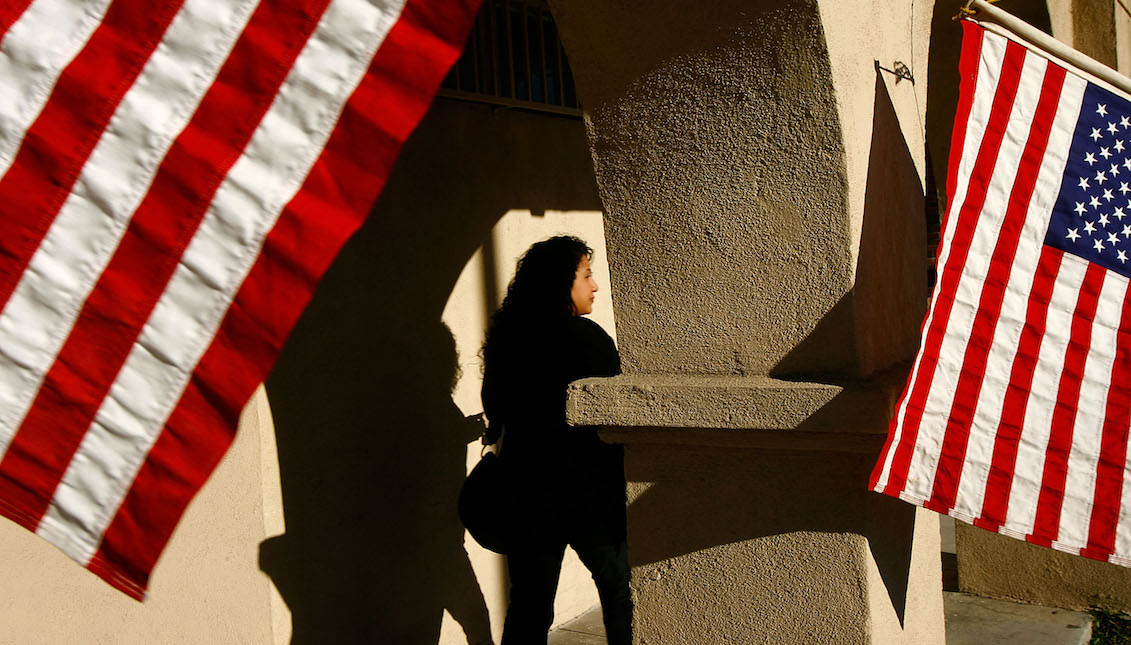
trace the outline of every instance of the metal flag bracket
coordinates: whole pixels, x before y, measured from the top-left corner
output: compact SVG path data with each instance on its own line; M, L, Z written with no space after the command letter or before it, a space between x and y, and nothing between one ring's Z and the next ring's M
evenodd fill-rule
M878 69L893 75L897 77L897 84L899 80L909 80L914 86L915 80L911 71L907 65L901 61L895 61L893 65L894 69L890 69L883 67L876 59L875 64Z

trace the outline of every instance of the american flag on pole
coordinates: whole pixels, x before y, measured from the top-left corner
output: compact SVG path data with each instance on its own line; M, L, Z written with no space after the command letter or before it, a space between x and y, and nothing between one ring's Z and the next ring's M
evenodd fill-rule
M15 0L0 4L0 513L41 536L123 592L141 599L151 571L182 513L229 446L243 405L266 375L323 272L371 207L403 142L423 115L447 70L459 55L478 0Z
M1091 558L1131 567L1131 471L1127 457L1131 399L1131 101L1015 38L964 20L959 106L954 128L948 182L949 203L939 255L939 277L923 329L921 348L871 480L873 489L1000 533Z

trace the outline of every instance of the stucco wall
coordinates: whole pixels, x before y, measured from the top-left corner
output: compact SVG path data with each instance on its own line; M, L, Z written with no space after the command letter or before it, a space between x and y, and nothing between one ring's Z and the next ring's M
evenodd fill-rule
M1131 570L1117 565L1097 561L1035 545L968 525L961 522L955 522L955 533L959 588L968 593L1040 605L1082 610L1098 607L1113 611L1131 612Z
M627 373L767 374L842 299L851 284L848 222L839 217L847 200L841 138L832 88L826 82L829 65L815 4L807 2L764 3L733 0L713 3L709 12L695 1L655 1L642 3L551 2L587 113L591 148L602 196L610 215L606 223L618 309L618 328ZM849 326L832 331L842 336L820 353L794 357L783 371L852 369L854 347ZM616 268L649 266L649 271Z
M595 169L608 216L606 223L626 371L639 373L740 375L867 374L905 358L915 347L924 292L925 235L922 214L922 146L906 143L920 139L922 90L878 71L875 60L892 69L896 59L923 69L926 47L912 53L908 40L924 33L930 17L926 11L883 7L883 30L865 19L868 11L812 1L713 3L709 13L694 2L658 2L605 5L551 1L585 106ZM858 271L884 274L883 280L858 279Z
M853 6L838 2L819 2L830 64L830 83L835 93L844 142L848 199L844 217L852 234L848 244L853 255L851 302L852 328L856 349L856 372L867 375L907 360L916 352L926 293L925 181L926 161L924 141L928 58L932 11L931 2L891 3L878 0ZM806 342L821 342L821 335Z
M638 642L668 643L763 642L941 642L943 637L936 519L905 504L866 492L866 476L879 445L862 447L867 454L834 454L861 437L809 437L797 427L776 425L798 415L791 402L812 392L799 381L848 380L874 375L912 356L926 296L922 128L924 88L880 70L904 63L923 78L930 6L847 6L813 0L696 2L677 0L598 4L551 0L584 106L597 179L603 200L625 376L574 390L570 406L605 413L605 433L626 443L626 476L630 482L629 537ZM740 393L761 388L794 392L771 403Z
M0 591L0 643L57 645L61 643L152 643L172 644L225 643L274 643L270 581L257 569L257 545L269 534L271 502L263 499L278 498L278 481L270 478L270 465L264 473L261 435L270 432L270 415L261 389L245 410L235 442L197 498L192 502L157 565L145 603L137 602L116 591L35 536L7 521L0 523L0 561L5 571Z
M637 598L636 631L648 643L700 645L720 643L942 643L943 627L937 516L867 491L866 478L873 459L869 453L806 452L782 446L748 445L732 431L705 441L682 435L688 442L677 447L631 443L626 454L626 474L630 480L629 543Z
M1124 0L1122 6L1117 0L1114 9L1114 18L1116 38L1117 70L1126 75L1131 75L1131 12L1124 6L1129 4Z

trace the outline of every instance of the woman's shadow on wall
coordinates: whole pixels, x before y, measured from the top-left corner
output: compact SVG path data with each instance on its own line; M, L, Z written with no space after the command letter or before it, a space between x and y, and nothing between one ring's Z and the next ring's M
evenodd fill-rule
M373 214L336 260L293 333L267 383L278 445L286 532L261 544L260 564L278 588L292 613L293 643L390 643L410 645L438 643L444 610L459 623L471 644L492 642L487 606L464 547L464 532L455 509L458 492L465 475L468 446L484 429L477 421L466 419L450 397L459 363L451 333L440 318L461 271L504 213L513 208L599 208L582 123L439 101L406 146ZM577 160L583 175L576 185L562 169L563 158Z
M436 643L439 639L442 614L445 609L462 625L470 643L492 642L486 606L463 544L463 532L455 513L455 495L464 476L467 443L475 439L483 427L464 418L449 395L456 368L455 342L442 322L395 330L405 319L355 309L346 327L372 322L373 333L343 333L342 323L301 338L292 358L309 351L301 365L281 365L269 384L279 446L287 532L262 544L261 565L274 581L293 613L293 642Z
M310 352L299 364L281 365L269 384L276 423L288 532L261 545L261 565L276 583L293 614L293 642L340 642L437 643L444 609L462 625L470 643L490 642L490 627L485 603L463 544L463 531L455 514L455 494L463 479L467 445L482 429L464 419L449 395L456 366L454 340L442 322L391 330L405 319L354 309L350 321L299 339L292 357ZM349 328L371 322L373 332L343 333L342 325Z

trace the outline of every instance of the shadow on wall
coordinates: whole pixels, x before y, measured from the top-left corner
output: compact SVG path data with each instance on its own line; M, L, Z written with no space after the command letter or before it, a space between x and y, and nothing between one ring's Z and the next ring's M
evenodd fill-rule
M831 379L869 375L892 367L913 357L918 345L920 326L927 298L927 257L923 186L901 130L897 115L882 72L876 67L873 123L861 234L854 286L818 323L813 331L772 368L771 374L778 378ZM846 336L854 343L852 365L821 363L812 357L828 356L827 347L844 343ZM853 334L844 334L845 327L855 330Z
M945 213L947 194L947 172L953 123L958 97L958 64L961 47L962 28L960 22L953 19L966 0L939 0L934 6L932 18L928 68L928 86L926 123L927 129L926 140L938 193L939 213ZM1046 2L1030 0L1001 0L996 7L1013 15L1046 33L1052 33L1051 21Z
M462 269L505 211L516 208L600 209L581 122L439 100L408 143L373 214L336 260L295 330L267 384L276 430L287 532L261 544L260 566L275 582L293 615L293 643L438 643L444 609L459 623L471 644L492 642L487 606L464 548L464 532L456 514L456 497L465 474L467 444L477 438L483 426L465 418L450 398L458 363L451 333L440 317Z
M865 451L822 454L757 451L725 456L712 452L698 456L693 449L679 456L680 463L667 463L664 453L640 456L625 465L629 481L654 483L629 506L629 525L635 535L646 535L648 539L630 539L633 566L658 562L719 545L799 532L847 533L865 536L899 621L905 616L915 514L913 506L868 491L867 483L884 435L876 433ZM885 380L914 356L927 296L926 242L923 186L906 143L885 81L877 70L873 130L859 254L854 289L834 306L806 339L775 367L775 376L805 380L833 380L872 375ZM815 366L812 357L844 335L842 325L855 325L856 365L821 365L811 372L799 371L797 365ZM841 401L835 399L826 406L834 414L844 414ZM686 472L696 475L665 483L671 472ZM714 519L717 513L728 513L729 521L719 522ZM781 482L781 488L766 490L767 482Z

